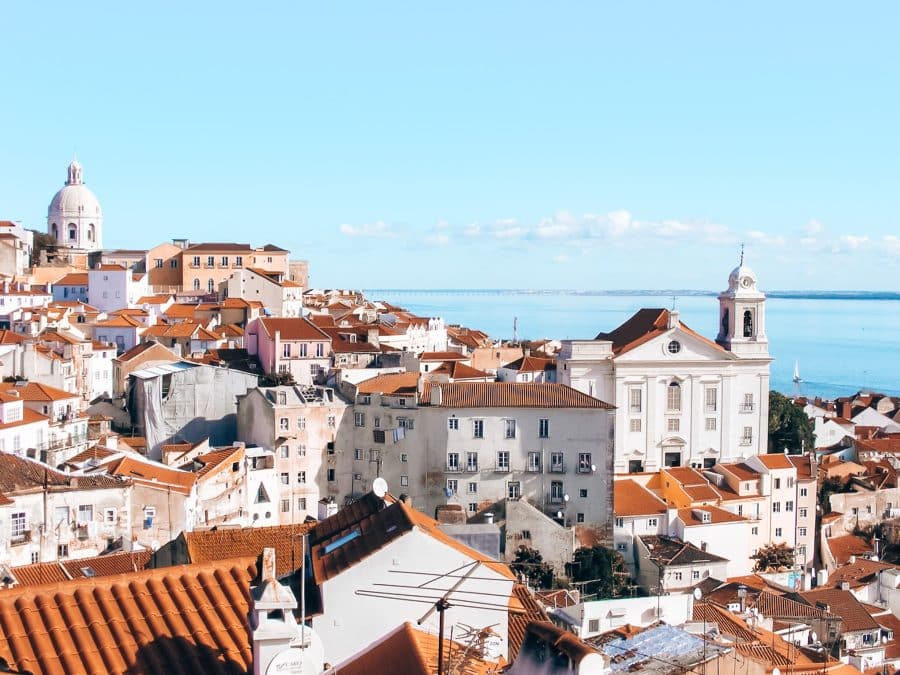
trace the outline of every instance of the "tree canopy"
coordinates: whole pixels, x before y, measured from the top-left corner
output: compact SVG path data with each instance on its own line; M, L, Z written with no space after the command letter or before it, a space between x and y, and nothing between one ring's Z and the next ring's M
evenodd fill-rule
M788 398L779 392L771 391L769 395L769 424L768 453L780 453L787 449L790 454L797 454L807 451L812 451L814 447L814 436L812 423L802 408L796 405Z
M628 575L624 559L619 553L602 546L582 547L575 551L572 562L567 565L569 576L575 582L583 582L582 597L594 596L598 599L620 596L627 587Z
M785 542L775 544L775 543L760 547L757 552L750 558L756 560L754 571L761 572L772 570L778 571L784 569L789 569L794 567L795 559L795 552L793 548L789 547Z
M542 555L538 550L521 545L517 550L513 562L509 565L513 571L526 577L531 585L541 589L547 589L552 587L553 579L553 570L551 565L543 561Z

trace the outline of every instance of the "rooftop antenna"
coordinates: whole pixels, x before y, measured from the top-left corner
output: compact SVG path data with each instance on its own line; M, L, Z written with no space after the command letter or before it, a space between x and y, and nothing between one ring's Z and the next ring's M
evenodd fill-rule
M741 242L740 247L740 266L743 266L744 262L744 250L745 246L744 242Z
M513 342L517 344L517 317L514 316L513 327Z
M678 296L674 295L672 297L672 308L670 308L674 311L676 309L677 297Z

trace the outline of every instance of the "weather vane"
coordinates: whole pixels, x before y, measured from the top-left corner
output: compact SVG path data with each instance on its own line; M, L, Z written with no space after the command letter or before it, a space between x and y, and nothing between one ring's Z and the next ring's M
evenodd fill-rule
M745 245L744 242L741 242L740 247L740 265L743 266L744 260L744 249Z

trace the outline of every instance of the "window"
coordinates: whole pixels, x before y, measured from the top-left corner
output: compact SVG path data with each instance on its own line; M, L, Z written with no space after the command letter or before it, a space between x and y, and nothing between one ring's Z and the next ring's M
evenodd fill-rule
M751 310L745 310L743 317L743 337L752 337L753 333L753 316Z
M158 268L162 268L163 266L163 259L158 258L156 259L155 260L155 267Z
M77 515L77 522L79 525L88 523L93 521L93 505L79 505Z
M325 347L325 343L316 343L316 357L320 358L324 356Z
M459 428L459 419L457 418L449 418L448 421L448 429L451 430L458 430Z
M193 288L196 292L200 290L200 282L199 278L195 278L193 281Z
M615 527L619 528L623 528L625 523L624 518L620 517L616 517L615 520Z
M669 467L676 467L681 466L681 451L670 451L668 452L664 452L664 466Z
M328 468L326 474L328 483L329 482L334 482L335 480L335 469L331 468Z
M629 428L631 432L640 432L642 427L642 421L638 418L634 418L636 419L631 419L629 424Z
M583 488L579 490L579 497L582 498L587 498L588 496L588 490Z
M466 467L467 471L472 472L478 472L478 456L477 452L467 452L466 457Z
M467 494L473 494L477 493L477 483L475 482L468 482L467 485Z
M564 472L564 456L562 452L550 452L550 471L558 473Z
M477 512L477 503L468 503L467 508L470 513L474 513Z
M509 482L507 485L507 495L509 499L517 499L521 496L520 483L516 481L517 482Z
M302 498L298 498L298 510L306 510L306 498L304 497L300 497Z
M458 479L447 479L446 484L446 493L448 496L456 494L458 491Z
M192 261L192 266L197 267L201 266L200 265L200 256L193 256Z
M549 426L550 422L549 418L539 418L539 438L549 438Z
M599 632L600 628L599 623L600 623L599 619L590 619L589 622L588 631L592 633Z
M759 527L755 526L751 528L751 534L755 536L756 535L758 535L758 528Z
M629 391L629 411L633 413L640 413L642 410L642 390L638 388L631 388Z
M409 480L408 475L401 475L400 480L400 486L405 487L409 485Z
M739 445L752 445L753 435L752 427L746 426L743 429L742 437Z
M675 581L681 581L683 576L683 573L679 571L675 571L677 572L674 572L674 577Z
M781 503L776 501L775 500L772 504L772 512L775 513L780 513L781 511Z
M807 528L805 527L801 527L799 528L798 529L798 536L803 537L807 536Z
M452 452L447 454L447 471L455 472L459 471L459 453Z
M698 570L692 570L692 580L699 580L700 578L700 571Z
M497 471L509 471L509 451L498 451L497 454Z
M286 358L290 358L291 354L291 343L283 343L283 357Z
M790 476L787 479L787 487L791 489L795 488L795 481L794 477Z
M754 408L754 397L752 393L745 393L743 397L743 402L741 406L741 412L752 412Z
M808 509L805 507L798 509L798 517L802 518L806 518L808 514Z
M25 512L12 513L11 520L11 536L13 541L20 540L24 540L26 533L26 516Z
M775 537L782 537L782 528L778 527L779 528L775 528Z
M170 268L177 268L178 264L178 263L177 259L172 259L170 262Z
M408 461L408 454L406 453L401 453L400 456L400 460L403 464L404 463Z
M229 262L229 258L226 256L222 256L221 259L221 265L224 267L228 267Z
M794 508L794 502L789 500L790 501L786 501L785 506L785 511L788 512L793 512Z
M483 438L484 434L484 420L473 420L473 436L476 438Z
M669 418L667 421L667 432L678 432L680 429L680 418Z
M578 473L593 473L594 468L591 459L592 458L591 453L579 453L578 460L579 460L578 469Z
M327 418L327 424L328 428L335 428L336 424L336 417L333 415L329 415Z
M365 427L365 413L358 412L354 414L354 423L356 427Z
M215 261L215 257L213 256L208 256L207 259L207 267L214 267Z
M280 475L280 480L282 485L289 485L289 473L283 471Z
M584 523L585 521L585 517L584 513L577 513L576 516L576 522L579 523Z
M717 403L718 393L716 387L705 387L705 411L708 413L712 413L717 411Z
M539 472L541 469L541 457L539 452L531 451L528 455L527 471L532 472Z
M563 484L562 481L551 481L550 500L551 503L562 503L564 500Z
M780 489L781 487L781 479L779 478L774 478L773 481L773 485L774 489Z
M302 430L306 428L306 422L305 417L298 417L297 420L297 429Z
M287 417L282 417L279 421L279 427L281 431L288 431L289 429L289 421Z
M65 506L60 507L55 507L54 511L54 515L53 522L56 527L69 524L69 508Z
M243 259L242 256L237 256L235 257L235 261L234 263L236 267L242 267L243 263Z
M505 438L512 439L516 437L516 419L506 419L505 422Z
M255 503L266 503L270 502L270 500L263 484L260 484L258 488L255 500Z
M667 388L667 411L672 412L677 412L681 410L681 388L679 383L675 382L671 382Z
M307 453L306 452L306 448L305 444L299 444L297 447L297 455L301 457L305 457ZM333 454L332 450L329 454Z
M414 429L414 420L411 418L401 417L397 417L398 427L406 429L408 431Z
M709 417L705 419L705 427L706 431L715 431L717 428L717 422L716 418Z
M804 487L801 487L799 491L799 496L802 497L807 497L808 495L808 489Z
M286 392L282 391L279 391L277 396L278 404L281 405L286 405Z
M677 340L673 340L668 343L667 347L667 351L671 354L677 354L680 352L681 348L680 342L676 341Z

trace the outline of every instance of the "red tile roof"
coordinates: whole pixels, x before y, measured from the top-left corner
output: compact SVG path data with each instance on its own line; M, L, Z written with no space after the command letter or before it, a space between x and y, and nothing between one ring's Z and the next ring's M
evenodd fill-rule
M748 522L747 518L735 514L715 506L704 506L700 507L688 508L679 509L678 514L685 526L684 527L737 522ZM709 512L711 518L710 522L704 522L694 514L694 510Z
M554 383L469 382L458 382L448 383L426 382L420 405L431 405L431 392L438 388L440 392L440 402L434 405L453 408L514 407L521 408L588 408L613 409L612 405L562 384Z
M77 393L69 392L41 383L32 381L24 384L16 384L11 386L11 390L15 392L23 401L41 401L43 402L67 400L80 397Z
M128 482L108 476L101 475L75 476L58 471L34 460L19 457L9 453L0 452L0 493L9 494L43 488L50 490L61 489L86 489L123 488Z
M192 473L178 470L147 460L137 459L133 457L125 456L106 465L106 471L112 476L122 476L130 478L136 482L161 489L170 489L183 494L189 495L197 477Z
M440 374L446 374L451 380L467 380L465 379L476 380L490 381L495 378L487 372L472 367L459 361L445 362L430 372L429 375Z
M17 671L29 670L37 675L68 675L146 673L202 673L206 675L232 675L252 670L252 648L248 638L249 584L255 573L255 559L247 558L209 565L180 566L120 575L82 579L40 586L15 588L0 592L0 655Z
M24 407L21 419L15 421L0 423L0 430L8 429L13 427L22 426L44 422L49 420L49 418L41 414Z
M302 340L331 341L330 336L310 321L304 318L262 318L258 321L269 337L274 337L276 332L280 333L280 340Z
M56 583L73 579L115 575L133 572L144 569L152 556L152 550L144 550L133 552L123 552L72 560L61 560L49 563L41 563L11 568L16 581L15 586L34 586L49 583Z
M615 480L614 485L614 511L616 516L625 517L662 514L666 512L666 503L634 480Z
M769 469L790 469L794 468L794 465L788 457L788 456L782 453L774 453L772 454L762 454L758 455L759 460Z
M826 544L839 565L847 564L851 556L862 556L865 554L872 554L874 550L873 546L863 537L855 535L845 535L826 539Z
M797 593L800 597L810 605L815 606L817 602L823 602L827 604L830 612L842 618L842 632L849 631L873 630L879 628L878 624L866 610L862 604L851 592L833 588Z
M66 275L57 281L56 281L54 285L70 286L88 286L88 273L81 273L73 272Z
M435 352L423 352L418 359L421 361L448 361L469 360L470 357L463 355L458 352L448 351L439 351Z
M668 331L668 325L670 312L666 309L646 308L640 310L618 327L609 333L601 333L596 336L596 340L607 340L613 343L612 347L613 353L617 356L637 347ZM692 330L683 323L679 322L679 328L709 345L723 352L728 353L724 348Z
M374 393L389 394L408 394L413 395L417 393L417 389L419 377L419 373L415 372L405 372L401 373L384 374L361 382L357 386L357 393L362 394L370 394Z
M508 658L510 662L514 661L520 650L525 638L528 625L535 621L550 621L549 617L527 587L523 584L516 583L513 588L513 594L524 609L525 612L511 611L508 616Z
M223 528L212 530L197 530L183 534L189 558L192 564L206 563L247 556L257 556L265 548L274 548L276 552L276 575L281 578L301 567L303 548L303 536L316 524L313 522L265 527L243 528Z
M142 324L129 316L125 315L121 315L109 319L97 322L94 326L101 327L117 327L132 328L141 327Z
M542 372L546 370L556 370L556 361L548 358L542 358L531 356L525 356L500 367L520 372Z

